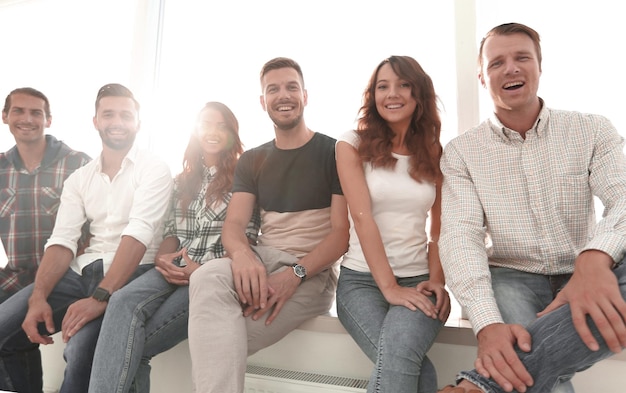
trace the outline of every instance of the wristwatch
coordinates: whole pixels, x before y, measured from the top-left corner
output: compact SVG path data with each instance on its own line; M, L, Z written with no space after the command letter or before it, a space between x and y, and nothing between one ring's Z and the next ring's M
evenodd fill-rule
M294 263L292 266L295 275L301 279L301 282L304 282L306 278L307 274L306 268L303 266L297 263Z
M97 287L93 293L91 297L95 299L100 302L107 302L109 299L111 295L106 289L99 287Z

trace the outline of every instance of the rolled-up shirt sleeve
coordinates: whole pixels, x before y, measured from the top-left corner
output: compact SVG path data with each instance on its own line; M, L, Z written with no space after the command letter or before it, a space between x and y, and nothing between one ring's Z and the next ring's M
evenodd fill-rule
M71 268L79 274L85 266L98 259L102 259L105 271L113 260L123 236L131 236L147 248L141 263L152 263L163 234L163 223L171 193L173 181L169 167L155 155L133 147L122 162L121 168L112 178L102 171L101 157L97 158L73 173L65 182L54 230L45 247L60 245L69 249L76 255L77 245L85 223L89 223L89 242L83 254L73 260Z
M134 196L129 216L129 222L122 232L120 236L130 236L143 244L147 247L151 244L155 233L161 226L168 208L173 184L173 180L169 169L166 164L160 161L156 161L149 165L139 165L134 174L135 180L138 185L134 192Z
M82 229L83 225L87 220L84 203L81 193L81 179L84 175L84 170L79 169L71 175L65 180L60 200L60 205L57 214L54 229L44 248L45 249L53 245L57 245L62 246L70 250L76 256L77 248L78 241L82 234Z

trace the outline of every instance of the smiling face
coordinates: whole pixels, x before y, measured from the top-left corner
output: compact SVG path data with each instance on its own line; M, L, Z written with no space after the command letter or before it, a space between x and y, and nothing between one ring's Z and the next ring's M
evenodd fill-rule
M506 115L511 112L524 112L539 107L537 94L541 70L536 48L530 37L522 33L515 33L506 35L494 35L487 38L484 44L482 58L482 66L479 75L481 83L489 92L494 103L496 115Z
M11 94L10 101L10 106L7 111L2 113L3 122L9 126L10 131L13 135L17 144L30 144L45 143L44 129L50 126L52 118L46 115L45 102L43 99L28 94L20 93Z
M197 122L194 134L200 145L205 163L210 166L214 165L218 162L219 154L227 149L232 142L230 136L230 132L223 115L219 110L208 108L201 112Z
M113 150L130 150L134 142L137 133L140 127L136 105L133 99L128 97L114 96L107 96L101 98L98 103L96 114L93 119L94 126L98 131L105 146Z
M407 81L398 77L389 63L382 65L377 74L375 89L375 97L376 109L380 115L396 133L406 131L410 124L412 117L417 105L416 101L412 94L412 89L411 84Z
M291 130L302 124L304 108L307 104L307 93L303 86L303 82L295 68L285 67L269 71L262 77L262 81L263 94L260 98L262 106L267 112L277 129L284 130Z

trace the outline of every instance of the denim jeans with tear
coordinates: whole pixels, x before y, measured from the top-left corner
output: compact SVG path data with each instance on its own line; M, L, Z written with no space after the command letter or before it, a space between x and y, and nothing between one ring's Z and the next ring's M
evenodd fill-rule
M369 381L367 392L396 393L431 393L437 391L437 375L433 364L426 356L443 324L440 320L428 317L421 310L413 311L403 306L395 306L388 303L369 272L359 272L343 267L339 276L337 292L337 310L340 321L366 355L374 362L374 368ZM429 279L428 274L416 277L398 278L398 284L407 287L415 287L418 283Z

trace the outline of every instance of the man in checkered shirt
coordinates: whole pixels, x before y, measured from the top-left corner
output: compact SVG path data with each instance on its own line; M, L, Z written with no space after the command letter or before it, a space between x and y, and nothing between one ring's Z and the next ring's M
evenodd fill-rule
M16 292L33 282L43 252L44 244L51 234L60 202L61 190L65 179L75 170L87 163L90 159L85 153L74 151L53 136L44 134L45 129L50 127L52 119L48 98L38 90L26 87L13 90L6 98L2 113L3 123L7 124L15 140L16 145L6 152L0 154L0 238L6 254L6 265L0 268L0 304ZM40 352L36 350L29 352L23 360L26 367L41 370Z
M518 23L508 23L493 28L481 42L479 56L479 80L491 95L494 107L494 116L450 142L446 147L441 163L444 180L442 196L442 226L439 248L447 283L467 313L478 340L478 353L474 371L461 373L459 386L443 389L444 393L504 392L574 392L569 379L576 373L626 347L626 267L621 262L626 252L626 161L623 150L624 140L608 119L599 115L552 109L537 94L541 72L541 48L537 31ZM601 200L605 208L603 218L596 223L593 196Z

